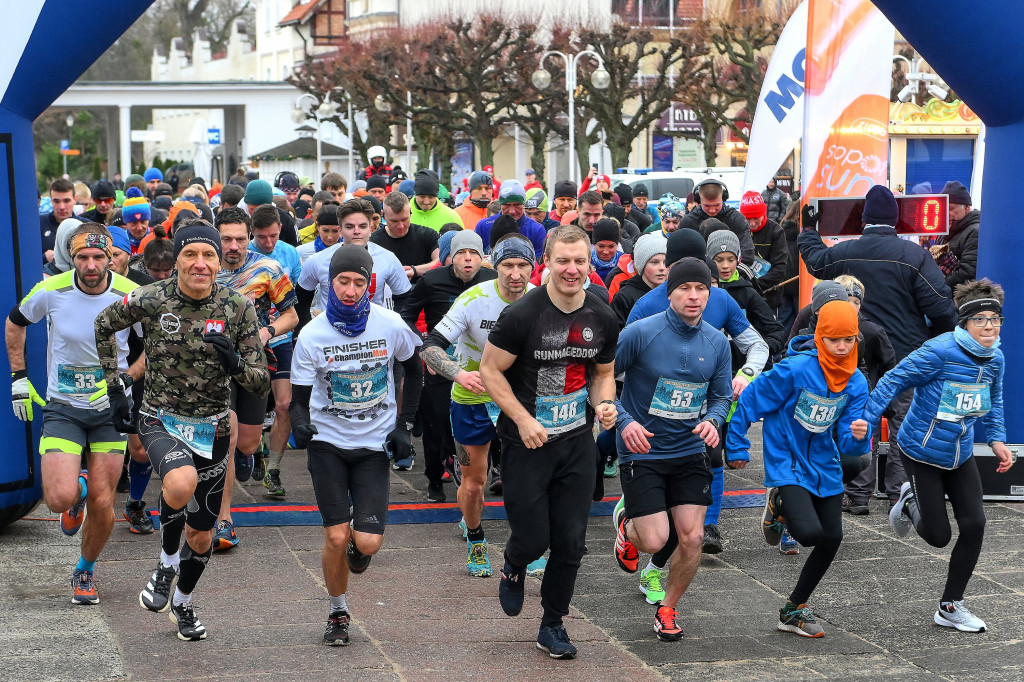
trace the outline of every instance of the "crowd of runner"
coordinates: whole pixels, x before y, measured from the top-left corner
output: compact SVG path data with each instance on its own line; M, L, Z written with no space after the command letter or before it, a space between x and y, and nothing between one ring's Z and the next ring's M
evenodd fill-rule
M926 246L897 236L893 193L879 185L866 194L862 237L828 248L815 229L816 215L771 185L730 208L726 186L714 179L698 183L689 197L650 197L644 184L617 185L593 168L582 184L558 181L550 198L533 173L500 182L489 166L472 173L458 190L445 188L430 169L408 176L375 147L353 186L335 172L313 181L284 171L271 182L241 169L223 184L194 179L179 195L158 170L89 186L53 181L40 219L45 276L8 315L5 337L12 373L13 410L24 421L42 412L41 463L44 499L66 535L82 534L81 555L72 573L72 604L99 603L94 567L114 526L115 492L128 492L123 514L132 533L155 533L144 495L154 470L159 477L160 554L138 597L142 609L168 613L183 641L207 638L192 601L212 553L239 545L230 510L234 482L259 479L272 499L287 497L281 459L303 449L324 527L323 572L329 598L325 645L349 643L349 575L364 573L382 545L387 520L390 470L413 473L420 458L429 502L444 503L455 485L469 577L498 576L498 599L509 617L523 610L525 575L541 577L541 623L536 645L554 658L573 658L577 652L564 626L583 554L590 503L604 499L604 479L619 477L623 493L614 510L614 562L639 578L658 640L675 641L683 634L679 605L705 554L727 547L719 527L727 468L742 469L750 459L749 427L760 420L766 494L759 532L784 555L811 550L778 617L777 629L812 638L825 635L808 603L843 541L842 514L866 515L876 486L889 497L889 521L899 538L914 530L933 547L950 543L949 498L959 530L933 620L939 625L977 633L987 626L964 605L965 591L981 550L985 521L973 428L979 418L1001 473L1013 466L1003 420L1002 288L975 275L979 214L962 184L949 182L951 233ZM25 362L26 327L45 319L49 333L45 392L33 388ZM501 557L491 557L482 521L486 493L503 496L511 534ZM818 282L806 308L797 307L798 252ZM890 433L883 480L875 481L882 419Z

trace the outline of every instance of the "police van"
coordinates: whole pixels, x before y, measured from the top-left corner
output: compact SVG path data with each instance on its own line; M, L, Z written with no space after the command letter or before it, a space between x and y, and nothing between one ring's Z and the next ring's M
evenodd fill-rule
M742 188L744 173L744 167L709 167L705 168L680 169L673 171L655 172L648 168L618 168L616 174L611 176L612 188L623 182L633 188L640 184L644 184L648 191L648 204L656 207L661 196L669 192L683 202L695 185L703 180L714 178L724 182L728 191L728 197L725 204L738 209L743 192Z

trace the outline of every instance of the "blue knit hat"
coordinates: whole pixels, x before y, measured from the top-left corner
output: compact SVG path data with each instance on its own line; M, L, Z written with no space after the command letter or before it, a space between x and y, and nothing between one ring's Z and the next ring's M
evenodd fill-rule
M401 193L405 194L407 197L412 198L415 192L415 181L408 179L401 182L398 189Z
M438 241L439 259L440 263L443 264L450 254L452 241L459 230L451 230L441 235Z
M143 178L147 183L153 180L163 181L164 177L162 172L159 168L151 167L144 172Z
M113 247L129 254L131 253L131 249L128 232L122 227L111 225L106 227L111 234Z
M865 203L862 215L862 221L867 225L884 225L895 226L898 219L899 211L896 201L891 191L883 185L874 185L868 191L865 198Z

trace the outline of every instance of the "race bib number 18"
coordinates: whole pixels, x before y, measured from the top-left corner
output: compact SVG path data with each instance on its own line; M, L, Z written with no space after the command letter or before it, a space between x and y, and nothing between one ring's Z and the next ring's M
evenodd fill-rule
M556 435L571 431L582 426L586 423L586 410L587 392L585 388L568 395L550 396L537 396L536 401L536 419L545 429L549 435Z
M217 433L217 419L211 418L195 418L176 415L166 412L161 412L159 417L166 430L172 435L185 442L195 454L208 459L212 459L212 449Z

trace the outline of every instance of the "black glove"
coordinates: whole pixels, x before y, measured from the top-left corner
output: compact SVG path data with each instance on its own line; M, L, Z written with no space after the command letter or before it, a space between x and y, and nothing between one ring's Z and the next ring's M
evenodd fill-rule
M294 426L292 432L295 444L297 449L306 449L310 443L314 435L319 434L317 429L314 425L306 423Z
M221 363L225 370L232 376L241 373L245 367L245 363L241 356L236 352L230 339L222 333L218 332L208 332L203 335L203 341L212 345L214 350L219 354Z
M412 457L412 450L411 435L408 427L404 424L399 424L393 431L388 434L385 444L386 449L390 453L393 460L398 461Z
M110 405L113 425L118 432L128 434L137 433L137 428L132 421L132 403L130 398L126 394L123 387L119 385L108 386L107 393Z
M815 211L809 203L801 209L801 229L816 229L820 218L820 212Z

